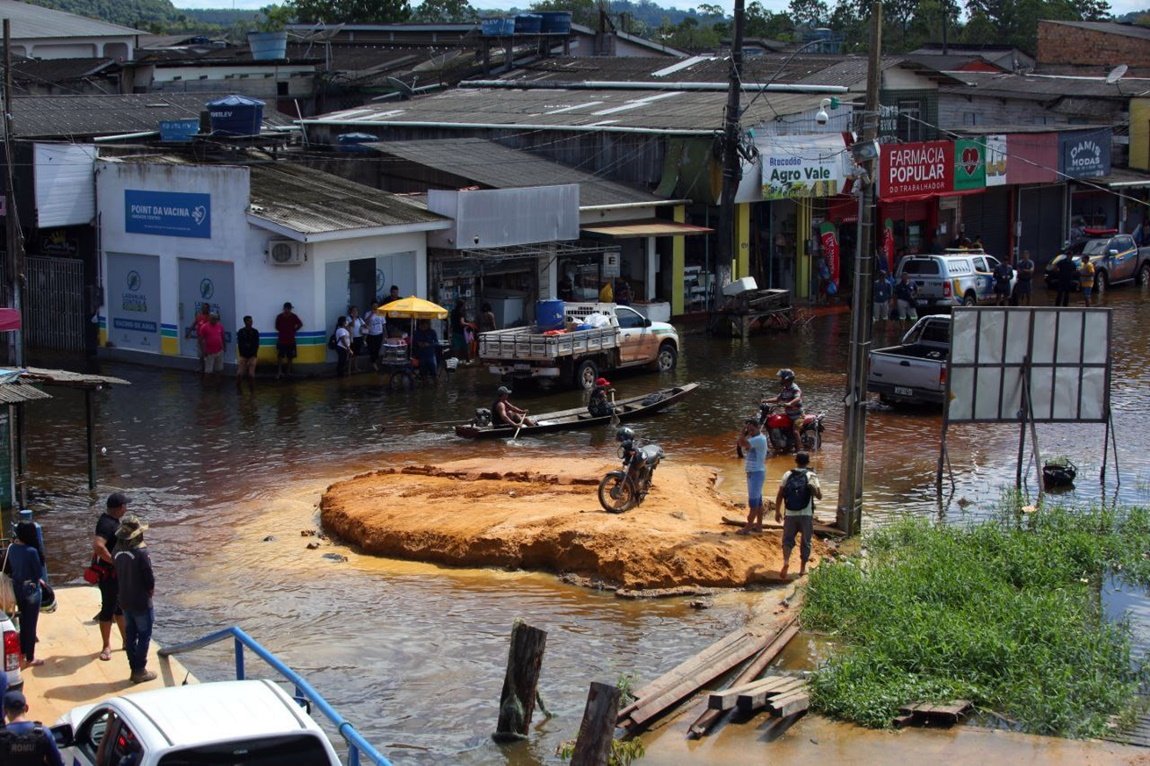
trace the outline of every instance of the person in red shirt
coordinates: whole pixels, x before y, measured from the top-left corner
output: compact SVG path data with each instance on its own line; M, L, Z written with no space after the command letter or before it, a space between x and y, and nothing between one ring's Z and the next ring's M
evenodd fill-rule
M198 333L203 356L203 371L205 378L210 377L214 379L217 374L223 372L223 355L225 344L225 333L217 313L211 313L208 323L200 325Z
M284 302L283 311L276 317L275 324L277 335L277 356L278 360L277 379L281 378L283 374L291 375L292 369L292 361L297 355L296 334L302 327L302 321L292 312L293 306L290 302Z
M201 373L204 373L204 353L202 341L200 339L200 328L209 323L211 312L211 303L205 302L200 305L200 308L193 321L192 332L197 340L198 364Z

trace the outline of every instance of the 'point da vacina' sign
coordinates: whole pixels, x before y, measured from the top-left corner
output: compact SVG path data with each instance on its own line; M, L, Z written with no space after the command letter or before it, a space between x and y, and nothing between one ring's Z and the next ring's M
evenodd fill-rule
M885 199L953 192L954 184L954 143L947 141L933 141L903 144L881 144L879 197Z

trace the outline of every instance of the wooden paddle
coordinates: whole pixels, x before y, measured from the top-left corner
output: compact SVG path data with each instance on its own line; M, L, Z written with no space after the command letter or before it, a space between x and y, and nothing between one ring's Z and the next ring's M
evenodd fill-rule
M518 424L512 440L515 441L521 429L527 418L527 411L525 410Z
M613 389L611 395L612 410L610 422L612 427L617 428L621 422L618 412L617 406L615 402L615 394Z

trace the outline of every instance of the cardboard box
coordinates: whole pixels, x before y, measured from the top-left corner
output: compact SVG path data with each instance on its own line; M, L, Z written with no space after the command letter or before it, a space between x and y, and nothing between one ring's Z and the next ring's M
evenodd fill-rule
M757 283L753 277L745 277L731 283L723 287L722 292L724 296L736 296L745 292L757 290Z

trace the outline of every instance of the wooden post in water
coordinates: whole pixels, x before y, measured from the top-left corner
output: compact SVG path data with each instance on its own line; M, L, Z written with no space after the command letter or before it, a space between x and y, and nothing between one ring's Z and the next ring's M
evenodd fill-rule
M601 766L607 763L610 755L621 692L618 687L596 682L591 682L586 705L571 761L571 766Z
M546 632L528 625L518 618L513 626L507 669L501 695L497 728L493 737L498 743L526 738L535 706L538 679L546 642Z

